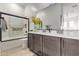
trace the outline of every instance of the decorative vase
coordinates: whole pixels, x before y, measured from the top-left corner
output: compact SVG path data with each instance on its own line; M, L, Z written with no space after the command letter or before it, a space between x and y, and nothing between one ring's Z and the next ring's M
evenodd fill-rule
M37 31L37 25L34 25L34 31Z
M41 27L41 26L37 24L38 25L34 25L34 31L36 31L42 28Z

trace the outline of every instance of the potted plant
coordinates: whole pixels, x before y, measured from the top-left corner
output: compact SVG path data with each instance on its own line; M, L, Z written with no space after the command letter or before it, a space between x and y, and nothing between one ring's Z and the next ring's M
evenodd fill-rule
M33 16L32 19L33 24L34 22L34 29L37 30L42 28L42 23L41 19Z

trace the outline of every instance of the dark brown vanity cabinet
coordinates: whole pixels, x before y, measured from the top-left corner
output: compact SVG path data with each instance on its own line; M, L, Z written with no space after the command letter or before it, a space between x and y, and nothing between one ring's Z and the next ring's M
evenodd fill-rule
M60 38L56 37L48 36L43 36L43 55L50 56L59 56L60 54Z
M29 44L28 45L30 50L31 50L35 53L42 56L42 55L45 56L59 56L60 54L60 38L57 37L47 36L42 35L38 34L29 34L29 41L28 39Z
M65 56L79 56L79 40L73 39L62 38L62 55Z
M29 38L28 41L28 45L29 49L33 51L35 53L39 55L42 55L42 36L38 34L33 34L29 33L28 38Z
M29 49L36 53L37 54L43 56L41 55L46 56L61 56L59 55L64 56L79 56L79 40L75 39L64 38L60 37L62 38L59 37L49 36L37 34L33 34L29 33L29 34L28 38L29 36L28 45Z
M42 36L38 34L34 34L33 36L33 40L34 50L33 51L39 55L42 55Z

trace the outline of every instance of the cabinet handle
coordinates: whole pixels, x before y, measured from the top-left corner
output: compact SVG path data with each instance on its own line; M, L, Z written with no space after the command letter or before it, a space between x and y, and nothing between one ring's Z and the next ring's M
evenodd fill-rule
M63 41L63 49L64 47L64 39Z

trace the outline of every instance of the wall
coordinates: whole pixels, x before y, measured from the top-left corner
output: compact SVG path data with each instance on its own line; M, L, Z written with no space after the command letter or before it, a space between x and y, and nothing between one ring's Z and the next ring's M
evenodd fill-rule
M31 20L32 16L35 16L38 10L37 9L37 8L30 4L28 4L25 8L25 13L24 11L25 16L29 17L30 23L30 30L34 28L34 26Z
M15 3L0 3L0 12L3 12L12 14L22 16L24 16L24 12L23 14L24 11L24 8L23 8L19 5Z
M42 10L39 11L41 12L38 12L36 16L40 18L41 18L42 22L43 20L43 25L52 25L52 29L60 29L60 21L61 9L61 4L51 4L50 6Z
M3 12L12 14L20 16L24 16L24 7L23 9L20 5L12 3L0 3L0 12ZM0 41L0 50L4 50L9 49L15 47L21 46L22 44L22 40L14 40L16 41L12 41L1 43Z

